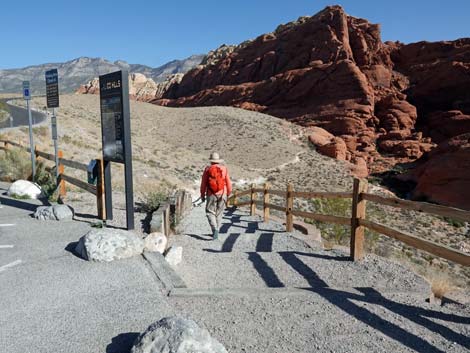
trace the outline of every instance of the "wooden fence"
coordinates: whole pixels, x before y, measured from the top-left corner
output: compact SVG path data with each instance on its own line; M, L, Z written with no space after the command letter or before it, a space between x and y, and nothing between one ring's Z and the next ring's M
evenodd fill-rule
M71 168L87 172L87 165L80 162L69 160L63 158L63 153L60 149L58 152L59 162L58 167L58 177L57 184L59 197L62 198L66 196L66 183L69 183L96 196L97 202L98 218L104 220L106 217L104 197L104 178L103 161L100 159L96 159L98 167L98 171L97 186L93 185L69 175L65 174L65 167ZM12 146L20 148L29 152L31 151L31 149L22 145L22 144L7 140L0 140L3 145L0 149L8 151ZM34 154L37 162L42 158L50 161L55 162L55 158L53 154L46 153L35 148ZM52 168L47 167L46 170L52 173Z
M286 190L273 190L267 183L261 188L253 184L249 189L242 191L237 191L229 198L230 204L237 207L244 206L250 206L251 215L255 215L257 205L263 209L264 220L268 222L270 215L270 210L273 209L278 211L285 212L287 233L293 231L293 216L324 222L343 225L351 227L350 249L350 258L355 261L362 259L364 255L364 232L365 228L369 229L402 242L410 246L465 266L470 266L470 255L452 248L434 242L429 240L423 239L366 219L366 205L367 201L389 206L447 217L464 222L470 222L470 211L427 203L404 200L397 198L380 196L368 193L368 185L366 180L354 179L353 192L329 192L295 191L292 184L288 184ZM345 217L308 212L294 209L294 198L328 198L332 199L343 198L352 199L352 207L351 218ZM286 202L282 205L274 204L270 202L270 194L282 197ZM239 198L243 196L250 196L248 201L239 202ZM258 194L262 194L262 199L258 199Z

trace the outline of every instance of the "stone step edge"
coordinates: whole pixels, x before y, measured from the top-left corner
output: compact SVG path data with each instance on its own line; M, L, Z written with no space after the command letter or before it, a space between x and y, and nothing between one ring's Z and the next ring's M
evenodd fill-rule
M166 290L169 291L174 290L172 289L186 288L186 285L183 280L176 272L168 263L162 254L158 252L150 252L144 251L142 255L147 262L150 266L152 270L163 285Z
M343 292L369 297L380 297L384 295L403 294L411 295L420 297L424 300L429 297L429 293L421 291L405 290L396 290L385 288L372 288L379 293L371 292L369 287L365 287L363 292L359 291L359 287L322 287L317 287L272 287L256 288L252 287L240 288L200 288L176 287L170 290L168 294L169 297L199 297L222 296L261 296L265 295L290 296L299 296L311 294L315 294L318 292L329 292L333 295L343 295Z

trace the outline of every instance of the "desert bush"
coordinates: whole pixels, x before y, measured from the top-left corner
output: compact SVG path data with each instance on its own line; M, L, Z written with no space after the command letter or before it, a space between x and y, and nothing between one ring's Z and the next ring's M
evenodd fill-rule
M351 200L337 198L339 199L314 199L310 201L316 213L346 217L351 217ZM332 244L345 245L349 243L350 235L350 228L346 226L335 224L330 224L318 221L312 221L321 232L322 237Z
M431 285L431 291L435 298L441 299L455 288L450 279L446 274L432 272L427 275L429 281Z
M40 126L38 127L34 127L33 129L33 133L42 137L47 137L49 134L49 128L46 126Z
M55 193L57 186L55 178L51 173L46 170L46 166L43 162L39 162L36 167L36 172L34 181L42 187L43 192L48 199L54 199Z
M167 200L172 188L171 184L166 181L158 182L150 182L141 184L138 190L138 201L140 204L140 211L147 213L151 213L157 210L162 202Z
M31 163L30 154L26 151L19 149L13 148L7 151L0 152L0 180L5 181L11 182L22 179L28 179L31 175Z

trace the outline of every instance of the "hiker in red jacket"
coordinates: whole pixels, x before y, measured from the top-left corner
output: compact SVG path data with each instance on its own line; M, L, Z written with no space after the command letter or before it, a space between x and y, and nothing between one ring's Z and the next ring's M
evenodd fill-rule
M201 201L206 201L206 213L213 235L214 240L218 239L219 230L221 223L224 209L227 202L227 197L232 193L232 187L227 167L221 164L223 162L218 153L212 153L210 157L211 165L206 167L203 174L200 189Z

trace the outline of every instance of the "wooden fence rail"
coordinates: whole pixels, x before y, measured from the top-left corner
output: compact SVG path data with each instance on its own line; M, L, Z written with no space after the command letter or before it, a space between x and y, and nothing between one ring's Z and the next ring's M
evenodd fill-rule
M87 165L83 163L63 158L63 152L59 149L58 154L59 159L58 172L57 185L60 199L66 196L66 183L71 184L96 196L97 200L98 218L104 220L105 216L104 187L104 178L103 163L101 159L96 159L98 166L98 173L97 184L96 186L84 181L66 174L63 167L67 167L87 172ZM12 141L0 139L0 143L5 144L0 149L8 151L11 146L17 147L29 152L31 151L29 147L24 146L20 143ZM55 155L41 151L36 148L34 152L36 159L41 158L54 162L55 162ZM53 172L53 168L47 167L46 170L51 173Z
M366 228L402 242L410 246L465 266L470 266L470 255L458 250L396 230L381 224L366 220L366 205L367 201L389 206L447 217L461 221L470 222L470 211L427 203L399 199L392 197L386 197L367 193L368 186L366 180L354 179L354 184L352 192L326 192L304 191L294 191L292 185L288 184L286 190L272 190L269 184L265 184L263 188L252 184L248 190L237 191L229 198L229 202L235 207L250 206L250 214L255 215L257 205L263 209L263 216L265 221L269 220L271 208L286 214L286 231L291 232L293 228L293 216L324 222L343 225L351 227L350 252L350 258L355 261L362 259L364 255L364 230ZM351 199L351 217L345 217L308 212L294 209L294 198L321 198L334 199L341 198ZM270 202L270 194L285 198L285 204L281 206ZM249 200L240 202L239 197L250 195ZM260 192L264 197L257 198Z

